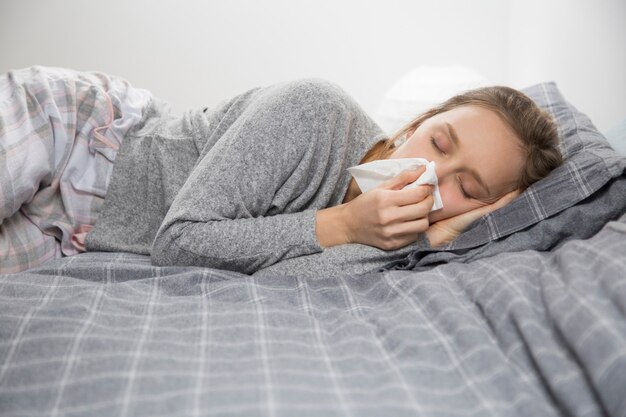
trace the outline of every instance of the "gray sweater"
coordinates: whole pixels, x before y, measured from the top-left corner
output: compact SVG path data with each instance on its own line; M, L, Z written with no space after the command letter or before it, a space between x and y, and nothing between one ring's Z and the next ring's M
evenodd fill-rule
M341 204L351 178L346 168L358 164L368 150L386 135L351 97L335 84L317 79L306 79L253 89L224 102L211 111L188 111L181 117L172 117L162 103L155 102L145 120L124 141L118 153L102 211L94 228L87 236L86 245L89 251L126 251L151 255L152 264L202 266L238 271L247 274L310 274L346 272L356 273L369 271L411 251L411 246L388 252L364 245L340 245L326 250L319 245L315 230L316 210Z

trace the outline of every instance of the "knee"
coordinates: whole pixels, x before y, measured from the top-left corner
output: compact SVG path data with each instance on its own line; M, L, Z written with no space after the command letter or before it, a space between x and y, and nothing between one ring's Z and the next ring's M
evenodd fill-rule
M8 218L4 219L0 225L0 274L6 274L19 272L39 266L50 260L62 257L60 242L53 237L45 234L21 212L17 212Z

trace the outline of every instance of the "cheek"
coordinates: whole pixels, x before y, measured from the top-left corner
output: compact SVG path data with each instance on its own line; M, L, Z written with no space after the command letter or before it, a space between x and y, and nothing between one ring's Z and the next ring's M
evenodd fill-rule
M444 184L441 184L439 188L443 204L443 208L433 212L429 215L429 221L434 222L458 215L466 212L478 207L478 204L470 200L465 199L454 184L448 183Z

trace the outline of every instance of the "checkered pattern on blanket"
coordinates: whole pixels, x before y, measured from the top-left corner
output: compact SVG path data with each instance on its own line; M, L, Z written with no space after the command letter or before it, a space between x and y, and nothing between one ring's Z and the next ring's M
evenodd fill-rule
M303 279L297 276L257 277L222 270L194 267L153 267L148 257L119 253L87 253L54 261L31 271L0 277L0 414L4 416L255 416L626 416L626 216L606 227L590 240L571 240L552 252L527 251L501 254L466 264L451 263L423 271L388 271L357 276L343 275Z

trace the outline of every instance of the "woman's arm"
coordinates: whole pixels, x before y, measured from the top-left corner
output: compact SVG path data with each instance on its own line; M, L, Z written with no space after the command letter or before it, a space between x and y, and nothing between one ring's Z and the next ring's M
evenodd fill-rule
M151 258L154 265L175 265L202 266L236 271L249 274L285 259L314 253L322 251L315 234L315 210L308 210L303 212L279 214L274 216L217 220L208 218L214 216L215 212L210 212L200 220L185 220L185 217L173 216L173 220L165 222L157 234L152 247Z
M324 251L316 236L316 211L326 206L334 192L347 150L346 145L358 135L372 135L380 133L379 129L360 116L335 87L315 81L303 81L261 90L250 105L197 164L177 194L159 228L151 248L152 263L159 265L198 265L251 273L258 269L288 258Z
M346 204L342 204L340 205L318 210L316 214L316 236L320 245L324 248L332 247L338 245L350 243L348 237L346 217Z

